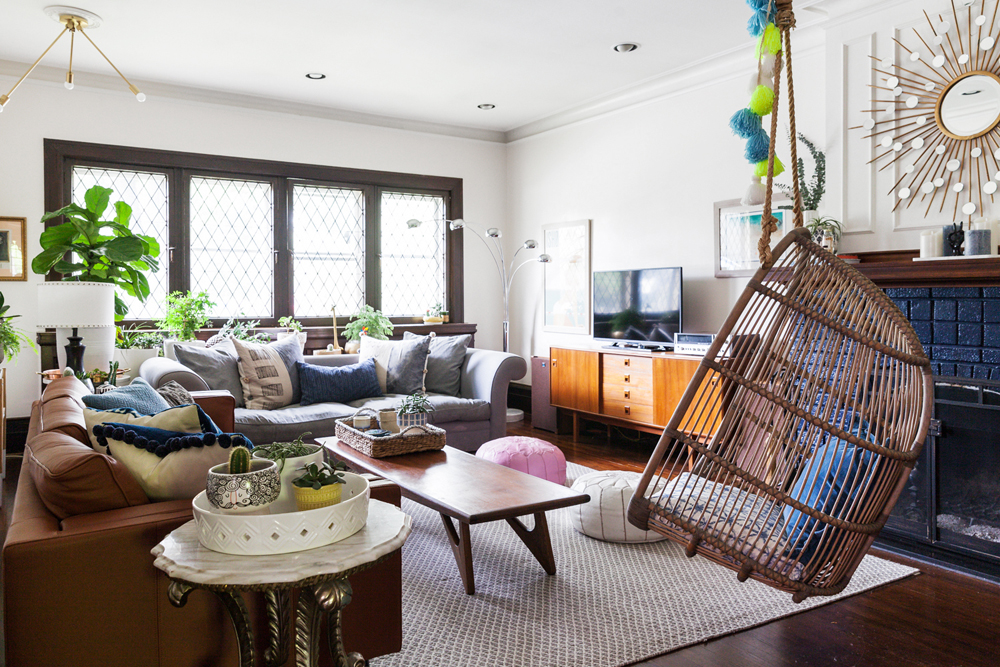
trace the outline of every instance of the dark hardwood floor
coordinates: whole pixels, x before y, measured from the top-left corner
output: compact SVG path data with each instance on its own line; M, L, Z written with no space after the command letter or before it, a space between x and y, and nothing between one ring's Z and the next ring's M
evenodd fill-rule
M640 663L647 667L772 667L798 666L975 667L1000 664L1000 586L995 584L877 550L875 555L919 568L920 575L749 630L687 648ZM559 445L570 461L596 469L642 470L657 438L613 429L609 440L605 427L590 423L577 444L569 438L530 428L530 423L509 424L510 435L531 435ZM0 532L5 536L10 517L21 460L19 455L8 456L8 475L4 482Z

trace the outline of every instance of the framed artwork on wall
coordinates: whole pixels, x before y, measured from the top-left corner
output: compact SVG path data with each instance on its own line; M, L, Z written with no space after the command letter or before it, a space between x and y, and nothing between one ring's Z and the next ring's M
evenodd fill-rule
M544 264L544 313L543 330L549 332L590 334L590 285L591 281L590 266L590 220L578 220L570 222L543 225L543 252L551 256L552 262Z
M740 204L740 200L727 200L714 203L714 264L716 277L731 277L752 276L760 266L757 245L761 232L762 206L745 206ZM788 200L782 197L780 201L775 197L775 207L772 212L778 221L778 231L772 234L771 243L772 249L783 235L792 229L793 217L791 209L778 209L777 205L784 205Z
M27 264L26 241L26 218L20 217L0 217L0 280L17 281L26 281Z

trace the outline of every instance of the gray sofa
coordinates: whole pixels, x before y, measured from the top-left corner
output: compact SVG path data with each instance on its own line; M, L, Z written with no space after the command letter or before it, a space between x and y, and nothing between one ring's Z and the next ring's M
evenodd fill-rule
M526 375L526 362L520 356L496 351L471 348L466 352L461 375L461 390L458 396L427 393L435 410L430 414L429 422L447 431L447 444L466 451L475 451L482 443L505 436L508 384ZM335 435L335 420L352 415L360 407L370 407L376 410L397 407L403 395L388 395L378 398L364 399L347 404L325 403L302 406L297 404L274 410L254 410L239 408L235 409L235 430L245 435L256 444L290 440L305 432L311 432L313 438ZM143 363L138 374L155 388L173 380L191 391L211 389L203 378L178 362L167 358L154 358ZM306 363L327 366L341 366L358 362L358 355L306 356Z

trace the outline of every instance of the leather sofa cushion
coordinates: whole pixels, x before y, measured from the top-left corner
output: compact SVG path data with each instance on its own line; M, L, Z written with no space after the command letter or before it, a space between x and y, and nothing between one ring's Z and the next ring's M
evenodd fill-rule
M63 398L72 398L83 409L82 397L91 393L88 387L74 377L60 377L50 382L43 393L41 399L42 404L53 400Z
M142 489L127 469L110 457L95 451L91 447L64 433L50 432L40 434L26 445L24 457L39 496L47 508L60 519L78 515L146 504L148 500Z

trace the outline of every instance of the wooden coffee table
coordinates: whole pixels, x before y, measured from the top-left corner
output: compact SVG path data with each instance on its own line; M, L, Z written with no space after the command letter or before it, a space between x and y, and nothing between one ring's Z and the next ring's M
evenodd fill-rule
M475 594L475 585L469 525L494 521L506 520L549 575L555 574L556 567L545 515L546 511L588 502L590 497L554 483L510 469L447 446L443 450L423 452L380 459L371 458L332 437L317 439L335 457L361 470L375 474L397 484L405 496L440 513L467 594ZM534 527L529 530L517 517L534 515ZM458 529L454 526L453 519L458 521Z

